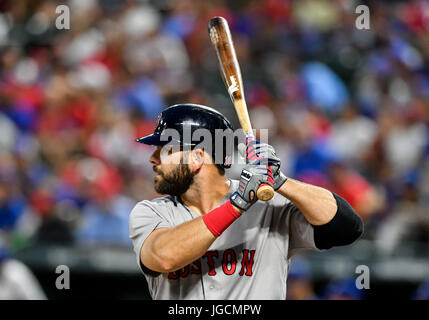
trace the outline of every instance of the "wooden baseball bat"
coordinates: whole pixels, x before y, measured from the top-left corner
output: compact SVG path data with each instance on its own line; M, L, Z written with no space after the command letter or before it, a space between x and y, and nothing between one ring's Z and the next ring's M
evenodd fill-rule
M235 108L241 125L246 135L254 136L249 116L245 99L241 72L236 55L229 27L227 21L222 17L213 17L208 24L208 32L217 57L222 78ZM270 200L274 195L274 191L272 187L267 184L262 184L257 191L257 198L264 201Z

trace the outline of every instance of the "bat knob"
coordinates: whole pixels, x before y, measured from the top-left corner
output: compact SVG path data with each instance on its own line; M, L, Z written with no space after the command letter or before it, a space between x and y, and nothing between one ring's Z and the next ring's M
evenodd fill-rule
M257 198L260 200L264 201L268 201L272 199L274 195L274 190L270 185L266 184L263 184L258 188L257 193Z

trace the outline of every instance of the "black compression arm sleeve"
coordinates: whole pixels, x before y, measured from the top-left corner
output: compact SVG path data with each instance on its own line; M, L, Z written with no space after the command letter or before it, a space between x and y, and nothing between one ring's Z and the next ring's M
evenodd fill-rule
M322 249L328 249L334 246L341 246L351 244L361 236L363 232L363 222L355 211L346 200L334 193L333 194L336 200L338 209L335 215L331 221L324 225L314 226L314 240L317 248Z

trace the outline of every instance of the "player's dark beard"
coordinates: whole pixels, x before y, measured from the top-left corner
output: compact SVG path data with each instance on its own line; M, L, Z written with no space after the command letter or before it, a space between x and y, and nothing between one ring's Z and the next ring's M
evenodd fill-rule
M187 164L180 163L173 169L169 173L164 173L160 171L154 171L161 175L162 178L158 181L155 181L154 187L156 191L161 194L166 194L174 196L179 196L186 192L192 184L194 180L194 174L190 170Z

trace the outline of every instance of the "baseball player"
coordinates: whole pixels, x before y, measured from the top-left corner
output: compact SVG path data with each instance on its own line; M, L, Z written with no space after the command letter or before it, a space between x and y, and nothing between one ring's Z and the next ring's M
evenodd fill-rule
M146 200L137 203L130 215L130 233L138 263L148 283L148 288L153 299L269 299L286 299L286 283L290 258L299 251L308 249L321 250L354 242L363 232L362 220L345 200L325 189L288 178L280 171L280 162L271 146L251 139L247 141L247 163L244 167L239 181L228 179L225 173L232 151L224 150L222 156L225 160L221 165L214 162L215 155L199 147L195 140L185 141L185 127L193 132L202 128L214 133L216 129L232 129L230 122L220 113L209 107L192 104L180 104L164 109L154 133L136 141L157 147L150 158L156 175L154 185L156 192L167 195L150 201ZM261 184L269 184L275 189L275 195L270 201L264 202L256 199L256 191ZM179 134L166 141L163 133L173 128ZM177 144L178 148L165 151L166 144ZM263 160L268 162L269 166L262 164Z

